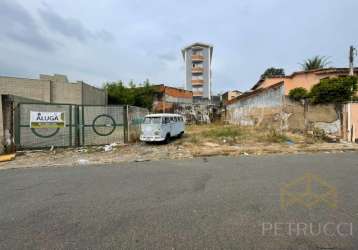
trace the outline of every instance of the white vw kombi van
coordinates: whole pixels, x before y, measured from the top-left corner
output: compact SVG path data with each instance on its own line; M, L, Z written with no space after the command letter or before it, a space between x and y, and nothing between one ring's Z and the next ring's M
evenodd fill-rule
M140 140L146 142L168 142L171 137L181 137L184 133L184 121L183 116L176 114L166 114L152 114L145 116L143 123L141 125L141 131Z

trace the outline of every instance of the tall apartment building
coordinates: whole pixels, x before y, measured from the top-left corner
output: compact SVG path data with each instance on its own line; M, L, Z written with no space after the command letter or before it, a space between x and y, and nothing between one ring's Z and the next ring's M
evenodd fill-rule
M185 89L193 92L193 100L196 101L207 100L211 100L212 89L211 74L211 65L213 50L213 46L207 44L201 43L194 43L182 49L182 52L185 63L185 70L186 80Z

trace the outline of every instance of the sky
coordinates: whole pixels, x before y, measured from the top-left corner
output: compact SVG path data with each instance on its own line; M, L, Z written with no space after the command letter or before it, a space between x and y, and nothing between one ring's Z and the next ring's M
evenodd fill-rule
M105 0L99 1L77 0L0 0L0 75L37 78L39 74L66 74L71 81L81 80L99 87L105 82L121 80L140 83L148 79L153 83L162 83L172 86L184 87L184 64L181 52L182 48L194 42L205 42L213 45L212 77L213 91L217 93L234 89L245 91L257 82L261 74L269 67L277 67L284 68L287 74L300 69L300 64L303 60L316 55L328 56L332 67L348 67L348 49L351 44L358 47L357 0L299 0L223 0L219 1L203 0L198 1L182 0Z

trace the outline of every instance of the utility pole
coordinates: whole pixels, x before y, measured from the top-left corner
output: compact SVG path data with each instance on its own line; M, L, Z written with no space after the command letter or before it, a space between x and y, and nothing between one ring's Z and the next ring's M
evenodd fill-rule
M350 46L349 53L349 75L353 76L354 74L354 57L357 56L357 49L352 46Z
M354 133L355 129L354 130L354 125L352 122L351 112L351 107L353 100L353 96L351 99L351 102L347 103L347 115L348 131L348 141L352 142L353 140ZM354 57L357 56L357 49L352 46L350 46L349 53L349 74L350 76L354 76Z

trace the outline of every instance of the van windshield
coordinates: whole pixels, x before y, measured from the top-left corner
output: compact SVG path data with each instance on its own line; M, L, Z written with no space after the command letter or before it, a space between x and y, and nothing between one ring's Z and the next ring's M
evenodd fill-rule
M161 117L145 117L144 122L142 123L147 124L160 124L161 122Z

